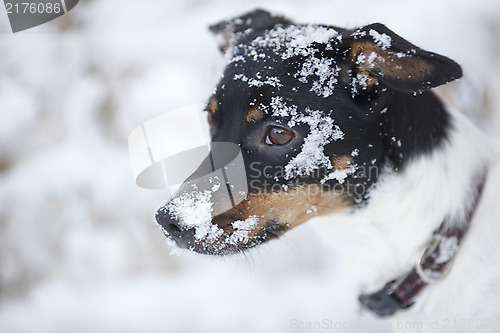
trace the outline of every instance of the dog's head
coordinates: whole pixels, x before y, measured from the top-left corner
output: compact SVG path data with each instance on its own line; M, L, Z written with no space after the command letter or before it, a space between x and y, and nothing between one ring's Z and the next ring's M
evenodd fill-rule
M421 115L402 114L414 98L416 102L424 99L430 108L440 108L427 90L461 77L461 68L450 59L418 48L381 24L372 24L359 29L349 30L329 26L294 24L286 19L258 10L239 18L216 25L210 29L221 38L220 46L227 59L227 65L215 92L206 105L213 143L232 143L241 154L246 171L248 190L240 200L232 202L228 208L214 214L213 207L221 204L209 189L201 191L192 181L186 183L166 205L158 210L156 218L166 234L181 247L208 254L224 254L238 252L276 237L315 216L354 209L368 200L369 193L383 168L400 169L403 160L417 150L429 148L426 140L436 143L442 136L448 120L443 114L419 121L413 121ZM415 135L423 138L418 145L406 137ZM208 157L199 170L212 162ZM231 183L216 184L230 189ZM404 127L406 117L411 118Z

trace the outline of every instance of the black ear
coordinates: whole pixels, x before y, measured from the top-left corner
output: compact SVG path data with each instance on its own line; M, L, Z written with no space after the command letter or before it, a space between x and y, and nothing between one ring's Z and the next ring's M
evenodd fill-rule
M223 21L210 27L211 32L219 37L219 48L224 54L238 40L238 36L250 34L254 36L262 35L265 31L273 28L274 26L279 25L287 26L291 24L290 21L280 16L274 16L265 10L257 9L244 15L227 21Z
M373 86L379 82L391 88L402 91L421 91L445 84L461 77L462 73L461 67L454 61L438 54L426 51L412 44L381 24L375 23L354 31L350 36L349 51L349 56L355 71L364 78L365 86Z

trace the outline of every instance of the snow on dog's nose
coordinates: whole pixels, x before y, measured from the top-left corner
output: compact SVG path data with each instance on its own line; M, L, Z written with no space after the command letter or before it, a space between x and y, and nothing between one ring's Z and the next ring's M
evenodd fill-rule
M159 209L156 215L156 219L167 236L172 239L181 247L191 249L194 245L194 243L202 241L208 242L212 242L221 236L224 231L212 223L213 203L212 198L212 194L220 188L220 183L215 183L212 190L198 191L188 192L174 198L167 204Z

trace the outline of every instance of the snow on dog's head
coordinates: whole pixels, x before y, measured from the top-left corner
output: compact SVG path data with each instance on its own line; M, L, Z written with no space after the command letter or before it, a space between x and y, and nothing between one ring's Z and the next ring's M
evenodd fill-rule
M217 88L207 104L212 143L226 142L237 146L242 155L248 191L238 197L228 176L232 172L219 165L224 180L218 185L230 193L229 199L221 200L212 189L191 184L188 191L184 185L170 202L158 211L157 220L166 234L180 246L202 253L223 254L238 252L273 238L317 215L347 210L366 203L381 170L390 166L397 168L414 152L404 139L396 137L390 127L398 108L391 104L398 94L416 95L461 76L460 66L445 57L422 50L402 38L381 24L373 24L359 29L349 30L321 25L297 24L259 9L239 18L217 24L210 29L221 38L220 47L226 56L227 64Z

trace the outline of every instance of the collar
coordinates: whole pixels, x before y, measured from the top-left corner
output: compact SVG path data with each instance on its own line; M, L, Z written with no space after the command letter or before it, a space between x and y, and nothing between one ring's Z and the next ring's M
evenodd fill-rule
M472 204L461 219L453 220L445 219L440 228L435 231L431 240L418 261L413 268L406 274L395 280L389 282L380 290L374 293L368 294L362 294L359 298L362 305L380 317L384 317L392 315L398 310L408 308L414 304L416 298L421 290L428 285L441 279L448 273L452 266L452 263L459 249L459 246L468 229L481 197L486 179L486 169L480 177L475 190Z

